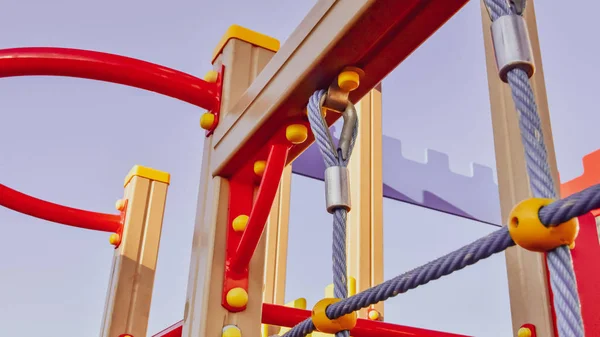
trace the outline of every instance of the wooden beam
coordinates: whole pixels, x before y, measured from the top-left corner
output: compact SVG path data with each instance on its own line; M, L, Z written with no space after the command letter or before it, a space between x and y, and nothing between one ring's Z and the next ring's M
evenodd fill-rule
M379 85L360 100L356 107L359 118L359 131L353 154L349 163L351 190L352 209L348 215L348 275L355 278L357 291L361 292L383 282L383 224L382 133L382 100L381 85ZM384 302L380 302L373 307L383 316ZM359 317L367 318L367 308L359 311Z
M327 88L345 66L358 66L366 72L358 89L351 93L351 101L355 103L379 83L407 57L461 8L469 0L378 0L319 0L261 73L235 102L230 101L227 106L221 108L222 114L221 120L213 135L213 152L210 169L212 175L228 176L245 163L255 159L248 155L257 153L272 136L275 130L279 130L296 118L305 118L303 114L309 97L315 90ZM310 135L308 141L291 149L289 160L292 161L314 141ZM328 114L327 120L330 125L338 118L340 114Z
M499 79L490 32L491 22L482 0L481 10L491 108L502 217L503 223L507 222L508 215L513 206L522 200L532 196L529 185L517 114L509 86ZM543 254L529 252L517 246L506 250L506 259L514 336L522 324L529 323L535 325L538 335L550 337L554 336L553 322L547 280L547 272ZM536 72L531 81L540 114L545 143L547 147L549 163L556 183L558 182L556 162L544 78L533 0L529 0L525 16L531 40L536 66Z

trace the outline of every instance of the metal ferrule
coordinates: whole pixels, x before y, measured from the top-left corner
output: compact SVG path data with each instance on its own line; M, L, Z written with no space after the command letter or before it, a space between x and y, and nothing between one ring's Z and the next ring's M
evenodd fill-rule
M342 208L349 212L351 208L350 191L349 172L347 167L337 166L327 167L325 171L324 178L326 194L326 203L327 211L333 214L336 209Z
M535 68L532 49L527 27L524 18L519 15L507 15L499 18L491 24L491 31L496 61L500 77L502 81L507 82L507 76L508 72L515 68L522 69L530 78L534 75Z

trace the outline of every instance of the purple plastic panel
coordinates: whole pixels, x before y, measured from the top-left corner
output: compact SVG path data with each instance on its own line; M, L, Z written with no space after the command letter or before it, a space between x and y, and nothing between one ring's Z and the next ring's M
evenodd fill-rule
M487 223L498 225L501 223L498 187L494 180L492 168L473 163L473 176L469 177L452 172L449 166L449 159L447 155L433 150L427 150L427 163L421 163L404 158L401 153L402 144L399 140L383 135L383 191L384 197ZM322 180L325 167L320 152L314 144L293 162L293 172L300 175L315 179ZM335 135L335 130L332 126L332 134Z

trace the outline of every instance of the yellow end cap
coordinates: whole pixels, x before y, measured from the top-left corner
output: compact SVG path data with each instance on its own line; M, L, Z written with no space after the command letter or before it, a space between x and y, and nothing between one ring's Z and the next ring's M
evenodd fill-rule
M222 331L222 337L241 337L242 335L241 331L237 326L233 325L228 325L224 327Z
M338 76L338 86L344 91L349 92L354 90L358 88L360 83L360 76L358 72L351 70L341 72Z
M215 115L212 113L208 112L206 113L205 113L201 116L200 123L201 128L205 130L209 130L213 127L215 120Z
M232 226L235 232L236 231L237 232L244 231L247 225L249 218L247 215L238 215L232 222Z
M311 314L311 319L316 329L320 332L332 334L345 330L350 330L355 327L357 320L357 314L354 312L332 320L327 317L326 312L327 307L341 300L337 298L325 298L316 303Z
M125 200L123 199L118 199L115 204L115 207L117 211L123 211L125 208Z
M321 114L323 118L325 118L327 114L327 108L323 107L321 110ZM304 115L308 117L308 108L305 108L304 111Z
M280 43L277 39L271 37L251 30L238 25L231 25L228 29L213 52L212 60L211 63L214 63L216 59L230 39L237 39L262 48L275 52L279 51Z
M577 218L572 219L557 226L551 226L547 227L539 220L539 210L543 207L552 203L553 199L531 198L522 201L513 208L509 216L508 228L511 237L515 243L525 249L536 252L546 252L563 245L571 245L574 243L579 231L579 226Z
M520 337L531 337L532 335L531 329L523 327L519 329L518 332L517 336Z
M247 305L248 299L248 293L242 288L237 287L230 290L228 292L226 296L226 301L229 306L236 308L242 308Z
M114 233L109 236L109 243L114 246L116 246L120 244L121 238L119 234L115 233Z
M256 175L261 176L262 176L266 167L266 161L262 160L261 160L254 162L253 170Z
M308 130L306 126L302 124L292 124L286 127L286 139L292 143L293 144L300 144L307 140L308 134Z
M218 72L213 70L211 70L206 73L203 79L208 82L210 83L214 83L217 82L218 76Z
M124 181L124 187L128 184L134 176L136 176L163 183L170 184L170 174L166 172L147 167L136 165L130 171L126 177Z
M370 309L368 312L368 318L371 320L378 320L380 318L380 314L377 310L373 309Z

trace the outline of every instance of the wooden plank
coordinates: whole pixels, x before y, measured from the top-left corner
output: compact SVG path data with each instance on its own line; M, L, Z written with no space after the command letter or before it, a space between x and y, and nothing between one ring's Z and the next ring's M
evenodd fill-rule
M361 292L383 282L383 222L382 135L382 101L381 84L363 97L356 106L359 117L359 133L349 165L351 188L352 209L348 215L348 261L348 275L355 278L357 291ZM373 307L383 315L384 302L380 302ZM367 318L367 308L359 311L359 317Z
M446 0L442 1L418 0L338 0L319 0L278 52L235 104L223 107L224 115L214 134L214 152L210 167L213 175L229 176L244 163L252 159L247 155L258 152L273 134L273 130L280 130L294 118L302 118L309 96L317 89L327 88L345 66L358 66L366 72L359 88L351 94L351 101L355 103L379 83L409 55L461 8L469 0ZM289 160L293 160L313 142L311 134L308 141L292 148ZM327 122L332 124L340 114L328 114Z
M507 222L508 215L513 206L522 200L532 196L529 185L517 116L509 86L499 79L491 38L490 29L491 22L482 0L481 10L491 108L502 217L503 223ZM548 288L544 255L527 251L518 247L511 247L505 253L506 259L511 307L513 330L515 337L522 324L529 323L535 325L539 336L554 337L554 330ZM529 31L536 65L536 73L530 80L536 97L551 169L556 182L558 182L557 169L544 78L533 0L529 0L525 16Z

